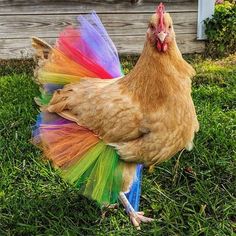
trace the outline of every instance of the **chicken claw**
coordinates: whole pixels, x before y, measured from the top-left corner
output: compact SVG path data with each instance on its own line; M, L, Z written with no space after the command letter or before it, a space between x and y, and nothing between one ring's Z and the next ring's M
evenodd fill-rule
M144 212L132 212L129 214L130 218L130 219L133 225L139 230L141 229L140 226L140 225L142 222L146 223L154 221L154 219L152 218L146 217L144 216Z
M130 218L132 224L139 230L141 229L140 225L142 222L149 223L147 222L152 222L154 219L147 217L144 216L144 212L136 212L129 202L127 198L123 192L122 191L119 195L119 198L124 207L125 207L126 211Z
M118 204L111 204L109 205L104 205L102 208L102 219L104 219L109 213L117 211L118 207Z

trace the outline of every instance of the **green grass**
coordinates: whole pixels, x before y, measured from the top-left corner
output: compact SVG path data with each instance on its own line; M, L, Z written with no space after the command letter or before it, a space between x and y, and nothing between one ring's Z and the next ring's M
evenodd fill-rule
M131 225L122 207L105 219L101 220L100 211L94 202L88 200L78 194L77 190L62 181L56 172L51 168L49 163L41 160L41 152L30 144L31 128L35 121L38 109L34 102L33 98L39 94L37 87L31 80L33 61L7 62L1 61L0 78L0 235L163 235L236 235L236 179L235 138L236 114L235 110L236 94L236 54L220 61L203 60L197 57L190 59L197 71L197 75L193 82L193 96L196 106L201 128L195 140L195 149L191 152L184 152L179 160L175 158L158 166L153 173L144 172L143 191L141 201L141 208L149 216L156 218L156 221L151 224L142 224L142 232L137 232ZM136 59L128 58L122 60L126 73L132 68Z

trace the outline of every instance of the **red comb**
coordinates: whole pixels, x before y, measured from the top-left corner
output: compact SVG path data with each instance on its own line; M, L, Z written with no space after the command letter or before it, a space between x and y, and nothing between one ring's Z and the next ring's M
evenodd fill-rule
M158 25L158 31L164 31L164 16L165 8L163 3L162 2L157 6L156 11L156 13L159 17L159 21L157 25Z

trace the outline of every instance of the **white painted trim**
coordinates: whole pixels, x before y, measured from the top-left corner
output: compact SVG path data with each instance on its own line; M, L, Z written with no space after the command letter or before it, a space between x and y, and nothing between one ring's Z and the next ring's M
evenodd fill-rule
M215 0L198 0L198 22L197 35L197 39L201 40L206 39L205 30L204 20L209 17L210 17L214 14Z

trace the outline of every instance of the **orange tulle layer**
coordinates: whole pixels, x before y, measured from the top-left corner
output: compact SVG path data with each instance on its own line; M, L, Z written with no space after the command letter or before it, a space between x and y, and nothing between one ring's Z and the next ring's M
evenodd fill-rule
M68 123L70 124L56 125L49 125L45 124L41 125L40 130L41 145L44 150L44 153L47 158L51 160L53 164L57 167L65 168L71 165L75 162L79 160L81 156L87 152L90 148L99 142L99 138L94 135L94 133L83 127L82 127L75 123Z

